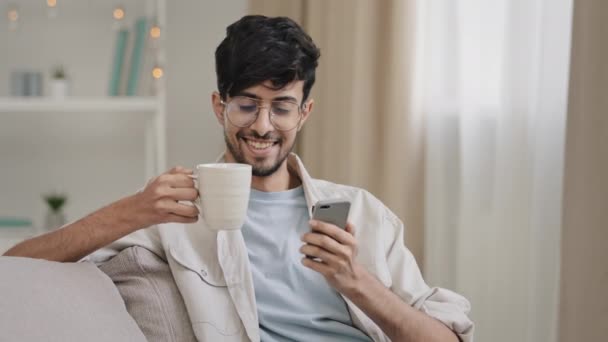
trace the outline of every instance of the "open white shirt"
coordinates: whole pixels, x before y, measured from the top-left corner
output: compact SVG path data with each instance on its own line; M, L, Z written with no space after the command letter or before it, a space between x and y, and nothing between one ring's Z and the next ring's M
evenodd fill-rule
M241 231L222 231L216 232L206 228L203 219L193 224L163 224L140 230L125 237L86 258L100 264L124 249L136 245L149 249L167 261L183 298L196 336L199 341L259 341L260 337L255 295L247 251ZM449 290L435 287L431 288L425 282L413 256L404 243L404 227L402 222L376 198L365 190L310 178L300 159L294 153L288 157L288 166L298 174L302 182L310 215L310 208L319 200L340 197L351 201L349 220L355 226L359 249L356 260L384 285L408 304L442 322L456 333L462 341L469 342L473 340L474 325L467 315L471 306L464 297ZM347 298L343 296L355 326L365 332L375 341L391 341L370 318Z

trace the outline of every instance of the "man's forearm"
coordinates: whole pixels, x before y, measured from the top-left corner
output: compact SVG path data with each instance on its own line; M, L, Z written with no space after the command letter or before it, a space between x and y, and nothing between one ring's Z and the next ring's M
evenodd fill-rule
M194 201L198 196L192 177L193 171L178 166L150 180L143 190L113 203L83 218L60 229L25 241L8 250L4 255L30 257L65 262L72 262L77 261L91 253L139 229L166 222L193 223L198 220L199 213L196 207L180 203L180 201Z
M365 271L360 273L362 274L362 279L360 283L351 293L345 294L349 299L369 316L388 336L392 341L413 342L452 342L458 342L458 337L446 326L437 320L412 307L388 289L369 273Z
M140 228L130 217L127 209L135 199L134 196L129 196L94 212L75 222L54 231L41 235L18 244L3 254L7 256L16 256L36 258L64 262L74 262L118 239Z

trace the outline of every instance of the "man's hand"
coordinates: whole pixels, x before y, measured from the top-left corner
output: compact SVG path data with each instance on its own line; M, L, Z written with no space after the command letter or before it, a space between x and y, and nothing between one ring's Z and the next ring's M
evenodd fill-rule
M144 189L135 195L135 208L133 208L133 214L137 216L138 226L145 227L161 223L173 222L186 223L192 223L197 221L199 212L195 206L181 203L178 201L194 201L199 196L194 181L191 176L194 171L178 166L150 180Z
M311 219L310 224L312 231L303 235L301 240L307 243L301 247L300 251L311 258L306 257L302 259L302 263L307 267L312 269L322 274L331 286L347 296L357 290L357 286L364 277L366 271L363 267L356 263L355 258L357 254L357 242L354 236L354 226L350 223L347 224L345 230L331 224Z
M357 250L357 243L354 237L354 226L349 223L344 231L335 225L313 220L309 222L313 231L303 235L301 240L307 243L299 249L303 254L317 259L303 258L302 263L307 267L321 273L332 287L347 297L373 320L392 341L419 342L417 341L434 342L458 341L457 336L448 328L437 320L415 309L387 288L362 266L355 261Z

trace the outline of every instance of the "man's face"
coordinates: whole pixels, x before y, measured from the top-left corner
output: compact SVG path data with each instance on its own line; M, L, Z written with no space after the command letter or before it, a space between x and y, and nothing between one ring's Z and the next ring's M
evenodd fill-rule
M270 176L280 168L294 147L298 130L307 118L312 106L312 101L307 101L302 112L302 117L299 125L290 131L278 131L271 123L268 112L272 100L289 100L301 105L303 94L303 81L292 82L282 89L274 90L268 87L269 81L263 83L246 89L236 95L258 99L263 107L260 112L255 122L248 127L238 127L232 124L224 115L225 106L220 103L219 94L215 93L213 99L216 115L224 128L224 136L228 151L235 162L248 164L252 166L253 176L262 177ZM230 96L225 102L231 101Z

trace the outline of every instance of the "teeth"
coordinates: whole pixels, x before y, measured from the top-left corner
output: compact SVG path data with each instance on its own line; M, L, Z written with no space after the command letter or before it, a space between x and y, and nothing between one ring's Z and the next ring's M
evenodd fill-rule
M247 144L252 147L256 149L265 149L273 145L275 143L271 142L260 142L256 141L246 140Z

